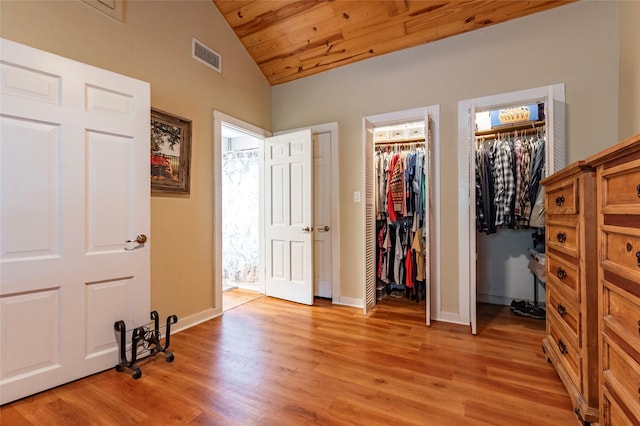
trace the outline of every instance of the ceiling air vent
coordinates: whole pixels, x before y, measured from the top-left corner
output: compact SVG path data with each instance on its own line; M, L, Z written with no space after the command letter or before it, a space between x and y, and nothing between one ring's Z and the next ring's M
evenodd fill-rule
M212 67L214 69L221 74L221 56L216 52L203 44L194 38L192 40L192 57L208 66Z

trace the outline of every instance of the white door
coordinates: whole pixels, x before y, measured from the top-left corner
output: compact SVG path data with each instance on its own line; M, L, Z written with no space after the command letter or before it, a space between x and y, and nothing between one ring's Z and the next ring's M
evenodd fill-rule
M423 178L425 181L425 195L426 205L424 211L424 229L426 237L424 258L428 273L425 274L425 293L426 325L431 326L431 310L432 296L431 288L433 265L434 264L433 247L435 240L434 236L435 226L433 226L433 217L432 212L437 208L433 202L432 191L433 191L434 151L433 131L431 119L427 113L424 120L425 128L425 157L423 165Z
M332 177L331 144L331 132L313 133L313 156L314 172L313 176L314 246L314 295L325 298L332 298L332 292L332 202L331 181Z
M1 46L0 220L0 396L2 404L112 367L119 361L113 323L119 319L132 326L148 322L150 305L149 278L149 244L125 243L141 235L149 236L149 133L150 89L145 83L2 39Z
M375 236L376 227L374 190L375 186L374 183L373 150L374 140L373 136L374 128L374 124L365 118L364 121L364 157L363 161L364 165L365 199L364 207L365 229L364 241L365 255L364 261L365 287L364 313L366 314L372 310L376 304L376 234Z
M265 261L266 271L265 284L266 295L309 305L313 305L313 191L313 157L311 130L307 129L265 139Z

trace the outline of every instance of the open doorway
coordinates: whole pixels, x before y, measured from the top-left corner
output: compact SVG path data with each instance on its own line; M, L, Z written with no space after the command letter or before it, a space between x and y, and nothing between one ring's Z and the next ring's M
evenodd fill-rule
M564 166L564 84L548 86L463 101L459 102L459 143L458 150L459 178L459 254L460 306L461 323L470 323L472 333L477 335L477 301L496 303L510 299L505 297L490 297L491 286L480 283L480 292L489 293L478 299L478 273L481 279L488 275L488 269L496 269L495 265L490 266L488 262L480 261L478 250L487 251L492 250L492 256L483 253L485 259L501 257L510 260L510 270L516 270L511 259L519 258L521 265L528 265L527 260L532 252L523 248L519 254L514 251L511 244L492 237L486 238L480 232L476 232L476 200L477 136L482 134L478 128L476 120L478 112L506 109L516 106L539 105L544 106L544 148L542 176L548 176ZM506 229L501 235L514 241L520 239L519 245L531 247L533 243L531 232L525 232L517 237L512 229ZM534 293L538 288L538 283L525 273L519 273L526 278L525 287ZM498 247L501 252L495 252ZM522 267L525 271L527 266Z
M267 167L273 167L273 161L266 162L266 152L273 156L275 152L271 144L286 133L293 136L293 130L271 137L271 133L218 111L214 111L214 203L223 207L214 210L213 229L214 258L213 263L215 280L213 284L216 310L222 312L236 305L231 300L236 293L257 291L256 296L267 295L275 297L267 279L268 269L265 265L273 265L273 250L283 245L267 243L265 230L269 219L265 213L270 210L272 192L267 182ZM330 196L339 192L337 167L338 153L338 123L327 123L309 128L313 144L313 173L319 176L317 184L309 194L314 193L304 210L313 210L317 222L295 227L294 231L305 232L304 226L312 227L316 239L310 239L317 250L308 249L315 257L312 263L319 266L320 273L305 280L305 286L310 286L309 294L314 295L314 280L318 284L315 289L315 296L330 298L336 303L350 303L340 296L339 263L340 231L339 203L337 198ZM244 197L244 189L234 189L233 172L223 170L240 156L250 161L256 155L252 152L257 144L257 200L248 196L242 214L251 209L258 217L258 234L248 233L252 244L257 243L258 265L255 275L252 267L230 268L226 253L235 251L234 245L238 243L238 238L232 238L225 230L233 221L228 220L237 209L230 211L225 209L227 205L235 203L239 197ZM252 165L240 163L242 180L251 166L254 174L256 164L246 161ZM235 277L247 276L258 281L240 281ZM283 299L294 300L288 294ZM289 207L277 211L291 211ZM300 265L295 262L286 264L295 266ZM323 207L319 211L314 206Z
M263 140L236 127L223 123L221 144L222 204L222 270L223 312L260 296L260 211L258 207L260 203L261 145Z
M432 106L365 117L363 121L365 164L365 230L364 249L365 253L364 310L367 314L373 310L377 304L388 302L398 305L400 299L404 300L404 306L395 306L400 310L410 306L429 326L435 310L438 319L439 305L439 213L437 208L439 197L438 170L439 106ZM419 270L420 265L424 266L421 274Z

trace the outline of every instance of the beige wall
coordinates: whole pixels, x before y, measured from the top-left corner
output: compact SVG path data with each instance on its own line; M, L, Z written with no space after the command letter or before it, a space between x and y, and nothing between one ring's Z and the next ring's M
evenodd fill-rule
M619 7L620 65L619 107L620 113L619 138L623 139L640 133L640 1L621 1Z
M585 157L617 141L619 128L621 137L640 132L640 91L638 40L638 3L621 2L618 40L618 4L611 2L581 2L438 42L362 62L270 89L269 85L209 0L187 1L128 1L126 23L118 23L79 1L0 1L0 36L41 49L150 82L152 106L193 120L192 192L189 197L152 197L152 307L162 314L175 313L184 318L214 308L212 257L212 112L213 108L269 130L272 117L275 131L338 120L340 124L341 228L352 230L342 236L341 297L362 298L362 223L361 205L353 203L352 191L362 191L362 120L364 116L439 103L441 110L441 181L443 185L440 206L442 221L442 307L446 312L458 312L457 261L457 102L461 100L562 82L566 83L568 162ZM193 36L223 54L223 75L218 74L190 58L190 43ZM620 93L618 97L618 66L620 66Z
M341 297L362 298L363 264L363 221L361 205L353 202L352 191L364 191L362 176L362 120L364 116L436 104L440 104L441 146L441 191L440 210L442 221L441 241L442 311L458 313L458 205L457 124L458 101L558 83L566 83L568 163L590 155L617 141L618 77L618 53L617 4L608 2L580 2L448 39L364 61L295 82L275 86L272 92L273 128L279 130L338 120L340 127L340 177L341 229L353 230L341 240L342 265L341 278Z
M212 116L215 109L266 129L271 127L271 88L210 0L188 1L127 1L125 23L118 22L79 1L0 1L0 36L11 40L149 82L151 86L151 106L192 120L193 144L191 190L190 196L174 197L153 196L151 202L151 303L162 317L174 313L183 318L211 310L214 306L213 275L213 233ZM219 74L191 58L191 42L193 36L222 55L223 75Z

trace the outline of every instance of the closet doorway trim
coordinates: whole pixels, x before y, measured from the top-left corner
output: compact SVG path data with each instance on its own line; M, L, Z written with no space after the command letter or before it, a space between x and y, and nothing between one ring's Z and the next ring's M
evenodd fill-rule
M264 139L271 136L271 132L245 122L227 114L214 110L213 115L214 122L213 127L213 254L213 272L214 316L222 314L222 287L223 279L222 256L222 241L223 237L222 228L222 175L222 129L223 125L234 128L241 132L257 138L261 140L259 157L261 158L259 176L263 176L263 156ZM265 289L264 258L264 215L260 213L259 234L259 270L260 293L264 293ZM262 212L264 204L264 183L261 177L259 190L260 196L259 207Z

